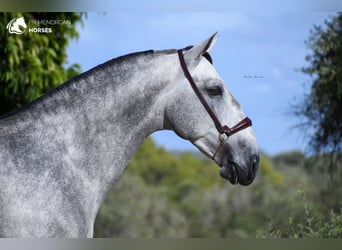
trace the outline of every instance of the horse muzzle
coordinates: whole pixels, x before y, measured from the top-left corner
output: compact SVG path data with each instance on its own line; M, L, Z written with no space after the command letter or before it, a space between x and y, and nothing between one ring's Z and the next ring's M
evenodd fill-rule
M246 166L242 166L239 164L233 161L227 161L227 163L223 163L221 166L220 172L220 176L228 180L234 185L239 183L240 184L246 186L251 184L254 180L258 171L260 159L259 155L252 155L246 163Z

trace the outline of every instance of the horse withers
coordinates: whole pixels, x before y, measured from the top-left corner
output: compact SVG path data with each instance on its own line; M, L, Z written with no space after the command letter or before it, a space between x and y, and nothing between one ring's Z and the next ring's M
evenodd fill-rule
M96 67L74 78L30 104L2 117L0 121L0 237L92 237L94 222L100 206L109 190L121 174L130 159L148 135L159 130L173 130L181 137L190 141L206 155L214 160L220 167L220 175L234 184L249 185L254 179L258 169L259 160L257 143L251 127L251 122L244 114L239 104L229 91L211 63L211 59L208 53L216 39L216 34L198 45L181 50L148 51L131 54L114 59Z

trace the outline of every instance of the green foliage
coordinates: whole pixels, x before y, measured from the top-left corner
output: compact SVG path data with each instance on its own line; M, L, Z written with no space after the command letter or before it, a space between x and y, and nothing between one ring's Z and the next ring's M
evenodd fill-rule
M302 103L298 104L295 108L295 115L301 118L301 129L304 129L310 133L310 146L316 152L342 152L342 131L341 127L342 121L342 13L338 13L337 15L325 21L325 26L321 27L315 26L307 43L312 53L305 58L311 65L302 69L302 72L309 74L313 77L313 81L310 92L305 97Z
M316 173L316 174L320 179L325 181L328 185L333 186L337 185L342 182L342 154L340 153L333 153L329 154L318 154L308 158L305 163L305 167L309 172Z
M157 186L172 187L175 191L180 183L189 180L196 180L196 183L202 187L206 187L217 184L218 167L213 163L207 163L207 161L199 158L195 158L192 154L186 152L176 156L162 148L156 146L151 138L147 138L144 144L142 145L128 165L127 170L133 174L141 176L148 185Z
M71 13L0 13L0 26L5 27L12 18L19 17L24 17L29 28L38 27L36 24L29 24L28 20L70 20L72 24L54 25L52 33L30 33L27 31L21 35L11 34L4 28L0 30L0 114L6 113L12 110L32 101L44 93L57 86L73 76L77 75L80 70L80 66L76 63L65 69L67 58L66 50L70 39L74 39L78 37L78 33L75 28L78 23L82 22L83 14Z
M274 169L271 162L265 155L261 155L260 164L260 174L262 174L265 178L266 176L267 181L269 181L277 185L282 185L284 181L284 177L282 173Z
M292 151L290 152L285 152L275 156L273 159L274 164L279 168L285 167L294 167L303 166L305 162L305 156L302 152L298 151Z
M146 238L161 237L180 237L185 234L187 228L186 221L183 214L173 205L168 203L165 196L163 196L161 191L157 189L152 189L148 188L142 179L137 176L124 174L119 181L113 188L100 210L95 225L95 237L142 237Z
M314 212L309 206L306 200L305 193L300 191L303 201L303 205L302 220L295 219L294 217L289 217L288 226L284 229L275 228L271 220L269 224L268 230L259 230L256 235L261 238L278 238L282 237L291 238L342 238L342 208L337 214L332 210L329 211L328 216L322 219L321 216Z
M341 215L336 213L330 217L326 216L332 208L323 204L325 197L335 199L335 212L342 205L340 196L331 194L322 184L320 179L316 177L316 173L308 172L305 167L306 156L297 152L290 152L271 157L262 156L259 173L254 183L248 187L238 186L233 186L218 175L218 167L200 157L190 153L173 154L162 148L156 146L149 137L133 158L120 179L114 186L98 215L96 223L96 236L109 237L232 237L237 238L256 237L294 237L290 230L295 231L299 238L306 231L309 238L308 222L314 215L312 237L318 228L323 228L325 237L333 236L333 225L338 225ZM310 207L310 212L303 216L303 203ZM305 202L297 190L306 190ZM269 222L269 227L264 229Z

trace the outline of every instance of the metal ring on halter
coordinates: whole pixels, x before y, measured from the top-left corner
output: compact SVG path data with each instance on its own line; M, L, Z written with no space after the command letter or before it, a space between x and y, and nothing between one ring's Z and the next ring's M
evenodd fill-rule
M221 142L226 142L224 141L228 140L229 136L228 136L224 133L220 133L218 137Z
M223 158L224 143L228 140L229 136L228 137L225 133L221 133L221 135L220 133L218 137L220 142L220 143L218 147L212 157L212 161L213 159L214 161L217 154L219 151L220 149L220 164L218 165L222 166Z
M223 157L223 150L224 142L232 135L252 125L252 121L247 117L246 117L234 126L229 128L227 125L222 126L222 125L216 114L212 109L202 94L200 90L196 84L189 71L183 56L183 50L179 50L177 51L181 67L185 76L186 77L195 93L210 117L214 123L216 128L219 133L220 144L212 157L213 161L219 151L221 148L220 165L222 167ZM225 139L223 136L224 133L227 137Z

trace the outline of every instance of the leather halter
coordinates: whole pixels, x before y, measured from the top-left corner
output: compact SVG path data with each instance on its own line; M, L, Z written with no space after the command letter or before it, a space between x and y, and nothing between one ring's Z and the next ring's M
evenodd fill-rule
M217 130L219 133L220 146L219 147L216 151L212 157L212 159L214 159L220 148L221 150L221 163L222 165L223 155L223 144L229 137L238 132L248 127L252 126L252 122L250 118L247 117L243 119L234 126L230 128L229 126L225 125L222 126L217 116L213 110L211 108L200 91L193 79L189 71L183 56L183 50L177 50L178 56L179 56L180 64L185 76L186 77L195 93L202 104L213 121ZM226 138L223 137L224 133L228 137Z

